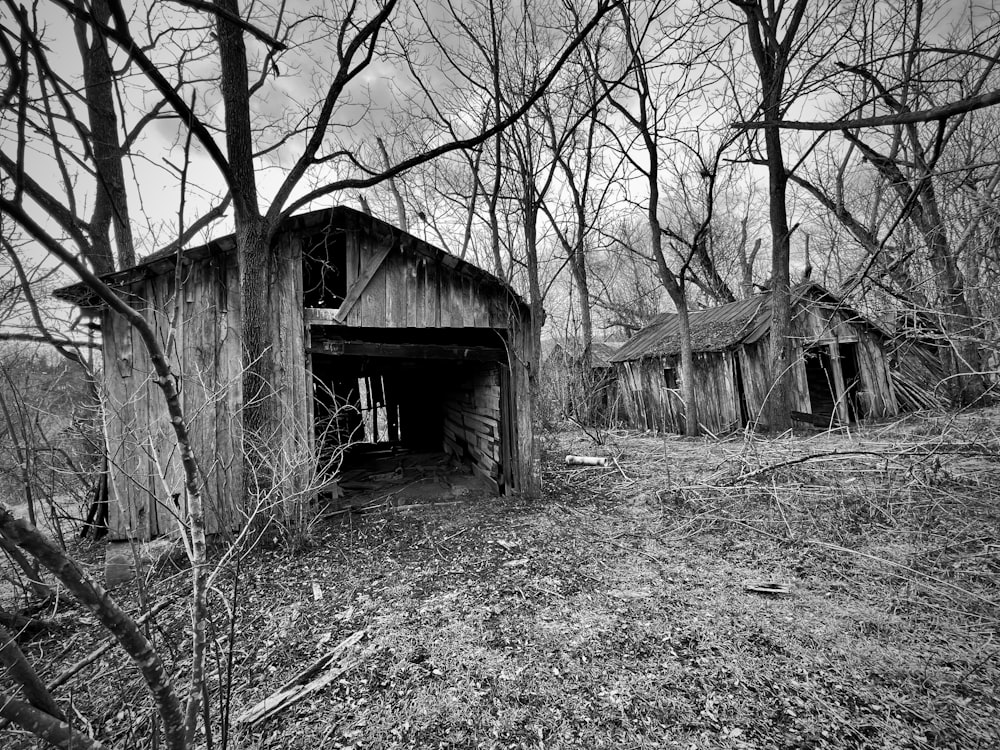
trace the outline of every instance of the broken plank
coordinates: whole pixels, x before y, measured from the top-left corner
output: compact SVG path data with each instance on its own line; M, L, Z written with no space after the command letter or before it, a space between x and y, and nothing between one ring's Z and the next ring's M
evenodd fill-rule
M345 653L359 643L365 635L365 630L359 630L342 641L329 652L297 675L278 690L237 717L235 723L253 725L265 720L322 688L358 664L362 660L358 656Z

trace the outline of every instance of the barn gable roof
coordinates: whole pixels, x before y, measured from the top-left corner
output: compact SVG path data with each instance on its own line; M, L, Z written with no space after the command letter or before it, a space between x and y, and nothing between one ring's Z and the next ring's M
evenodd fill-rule
M764 292L739 301L701 310L690 311L689 316L694 353L717 352L759 340L770 330L771 292ZM679 316L675 313L662 313L648 326L637 333L611 357L611 362L623 362L651 356L672 356L680 353L680 331ZM883 331L824 287L814 282L805 282L792 288L792 305L808 301L822 302L836 306L854 321L887 336Z
M397 236L399 249L408 254L422 256L430 261L439 263L453 273L470 278L478 284L502 290L521 305L525 304L519 295L502 280L482 269L403 231L389 223L347 206L336 206L287 217L278 233L329 231L360 229L376 235ZM112 286L123 286L131 282L172 271L177 265L178 253L175 248L165 248L154 252L130 268L101 276L102 280ZM236 251L235 234L230 233L200 246L184 249L180 256L186 261L193 261L215 256L223 256ZM82 282L56 289L53 296L84 307L101 306L100 299ZM385 252L376 257L376 266L380 266L389 254Z

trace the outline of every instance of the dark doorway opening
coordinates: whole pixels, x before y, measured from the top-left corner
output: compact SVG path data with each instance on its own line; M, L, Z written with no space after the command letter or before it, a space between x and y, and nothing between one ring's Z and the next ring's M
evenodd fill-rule
M840 363L845 391L845 400L847 404L850 419L853 423L867 416L864 405L862 382L858 356L858 343L839 343Z
M493 492L504 493L509 477L510 426L506 414L512 408L505 388L506 350L499 332L489 329L353 329L332 327L313 331L312 362L315 390L316 440L322 460L339 457L341 477L407 480L456 473L479 477Z
M750 423L751 419L746 396L742 365L742 360L739 354L734 353L733 360L734 377L736 390L738 411L740 423L740 427L745 427Z
M839 420L836 408L837 401L834 372L835 365L831 358L828 344L805 349L804 355L806 375L811 411L814 418L814 423L837 424Z

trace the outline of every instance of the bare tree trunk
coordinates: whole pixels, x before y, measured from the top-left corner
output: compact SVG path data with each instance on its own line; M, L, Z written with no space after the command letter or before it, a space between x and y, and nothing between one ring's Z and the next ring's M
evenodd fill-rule
M525 182L523 187L524 215L525 224L524 228L525 256L528 277L529 297L529 306L531 314L531 338L534 360L531 364L529 380L533 397L537 396L539 385L539 362L541 347L541 332L544 325L546 316L539 274L537 226L539 213L532 173L530 181L525 175Z
M45 566L114 636L140 670L151 692L164 725L164 740L169 750L184 750L186 746L183 717L180 703L155 648L141 632L137 625L102 587L90 581L76 563L35 529L23 521L14 517L0 505L0 531Z
M0 692L0 717L6 719L57 747L67 750L102 750L104 745L82 734L64 721L19 700Z
M774 124L763 127L769 181L769 215L772 240L770 352L770 387L766 410L769 430L782 431L791 427L791 396L794 382L791 340L791 303L789 261L790 257L790 233L788 224L786 196L788 177L784 166L780 128ZM761 0L731 0L746 16L747 37L757 68L760 84L760 111L765 121L776 122L781 118L785 79L797 33L807 6L807 0L798 0L789 8L768 3L766 10ZM786 11L787 15L783 38L779 40L778 35Z
M114 99L114 77L106 39L95 31L91 31L89 44L87 38L87 24L78 18L74 24L83 63L85 96L90 126L91 143L98 182L91 225L92 229L93 257L88 258L99 275L115 270L115 261L110 242L109 229L113 223L118 252L118 268L126 268L135 264L135 248L130 222L128 200L122 163L124 156L118 132L119 126ZM110 10L106 0L92 0L91 9L95 19L106 24L110 18ZM83 0L75 0L78 7L84 8Z
M17 645L12 634L0 625L0 662L4 667L4 674L19 685L24 695L32 706L59 720L66 720L64 716L49 692L39 678L21 650Z
M42 579L37 563L32 564L20 551L15 544L0 532L0 547L21 570L33 592L39 601L48 601L52 595L51 589Z
M780 129L768 128L765 132L769 177L770 198L769 213L772 237L772 256L770 302L771 306L770 343L771 390L768 397L768 428L773 431L782 431L791 427L791 395L794 383L792 366L791 329L790 252L790 236L787 216L786 193L787 182L781 148Z

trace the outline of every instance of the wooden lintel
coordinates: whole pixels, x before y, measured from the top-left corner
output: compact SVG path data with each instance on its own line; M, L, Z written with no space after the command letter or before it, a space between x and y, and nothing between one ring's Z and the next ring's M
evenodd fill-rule
M506 361L506 350L501 347L467 346L435 344L384 343L319 337L314 335L312 345L306 350L312 354L323 354L333 356L348 356L411 359L433 359L500 362Z
M304 315L307 326L316 325L340 325L340 321L336 319L340 308L318 308L304 307Z

